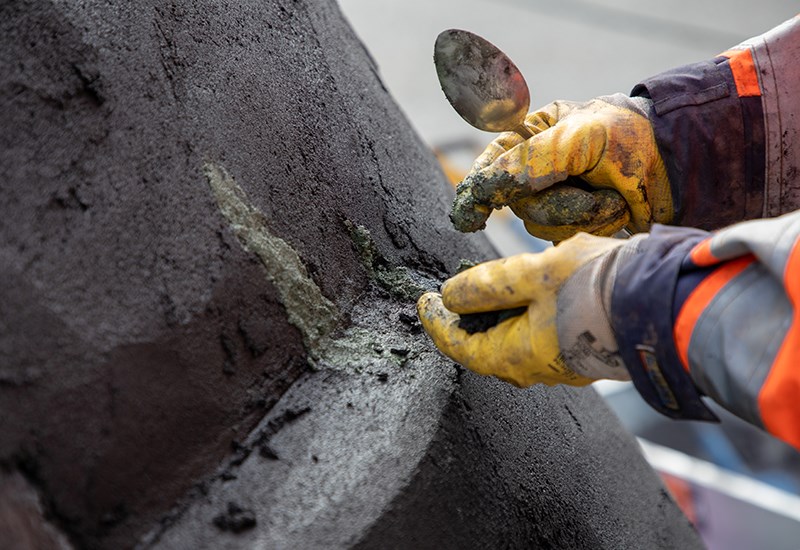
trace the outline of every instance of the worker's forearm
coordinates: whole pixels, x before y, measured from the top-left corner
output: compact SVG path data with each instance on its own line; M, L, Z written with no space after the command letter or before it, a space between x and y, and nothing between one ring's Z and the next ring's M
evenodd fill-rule
M654 101L651 117L660 151L665 161L672 190L675 215L673 223L711 230L743 220L777 215L800 208L800 110L800 17L794 19L711 60L674 69L648 79L635 87L632 94L650 97Z
M800 303L800 211L778 218L737 224L712 235L689 229L657 227L639 247L639 253L618 273L611 304L612 319L621 354L640 393L657 409L675 418L709 418L698 396L704 393L735 414L800 448L800 320L792 305Z

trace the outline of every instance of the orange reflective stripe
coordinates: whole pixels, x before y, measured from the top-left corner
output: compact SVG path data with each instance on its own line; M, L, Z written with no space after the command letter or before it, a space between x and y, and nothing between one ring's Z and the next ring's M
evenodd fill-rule
M710 247L711 238L710 237L694 246L690 254L691 261L696 265L700 267L707 267L720 262L711 252Z
M758 80L758 75L753 58L751 50L749 48L740 50L729 50L720 54L723 57L728 57L737 91L738 97L747 97L760 96L761 92Z
M794 310L793 321L776 356L775 360L758 396L758 405L764 425L770 433L800 449L800 240L794 246L789 256L784 273L784 285Z
M748 255L723 264L706 277L690 294L682 306L674 324L673 335L678 355L685 370L689 373L688 351L691 337L697 322L705 309L723 287L740 273L755 260L754 256Z

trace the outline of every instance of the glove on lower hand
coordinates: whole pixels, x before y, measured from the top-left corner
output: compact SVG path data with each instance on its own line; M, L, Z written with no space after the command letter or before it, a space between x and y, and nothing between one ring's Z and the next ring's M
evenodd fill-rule
M538 383L582 386L601 378L628 379L628 374L617 352L616 342L606 313L618 265L635 249L639 239L623 240L580 234L539 254L523 254L480 264L455 276L444 283L441 294L427 293L418 300L417 308L423 327L443 353L464 366L480 374L495 376L520 387ZM521 307L526 308L523 314L503 320L484 332L471 333L460 327L461 315Z
M557 101L526 117L525 125L535 136L526 140L512 132L502 134L479 156L465 180L459 186L450 219L460 231L475 231L482 228L492 210L508 205L525 223L527 230L535 236L549 240L561 240L579 231L603 235L613 234L626 224L634 232L647 231L653 223L669 223L673 216L671 193L665 166L657 146L652 126L648 117L649 100L616 94L581 103ZM622 216L608 192L585 190L563 185L549 188L576 175L594 190L613 189L621 194L629 210L629 219Z

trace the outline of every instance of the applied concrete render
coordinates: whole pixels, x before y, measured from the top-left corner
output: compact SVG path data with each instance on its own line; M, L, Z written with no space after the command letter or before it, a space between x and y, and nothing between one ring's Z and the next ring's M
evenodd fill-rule
M0 196L0 351L0 456L5 478L26 485L24 510L8 499L0 509L5 519L36 517L25 525L79 548L571 547L602 548L700 546L696 534L669 498L629 437L591 389L535 388L520 390L464 371L436 352L414 318L413 293L436 285L455 271L461 260L481 261L495 255L483 237L458 234L446 219L453 191L382 85L377 68L332 1L60 3L41 0L4 3L0 8L2 132ZM306 291L301 297L291 294L294 280Z

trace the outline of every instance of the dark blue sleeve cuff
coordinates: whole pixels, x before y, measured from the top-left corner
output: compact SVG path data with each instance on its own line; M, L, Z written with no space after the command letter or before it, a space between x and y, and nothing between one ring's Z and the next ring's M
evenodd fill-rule
M640 242L639 251L618 272L612 295L611 308L611 320L617 339L621 355L636 388L648 404L661 413L672 418L719 421L701 400L701 395L689 375L683 368L677 354L673 336L673 304L681 266L684 259L695 245L709 235L705 231L655 225L649 237Z
M651 118L660 153L665 162L671 186L673 203L675 210L673 224L711 230L744 220L762 216L764 199L765 149L763 113L760 97L739 97L728 59L720 57L713 60L678 67L645 80L634 88L630 95L649 97L653 102L654 113Z

